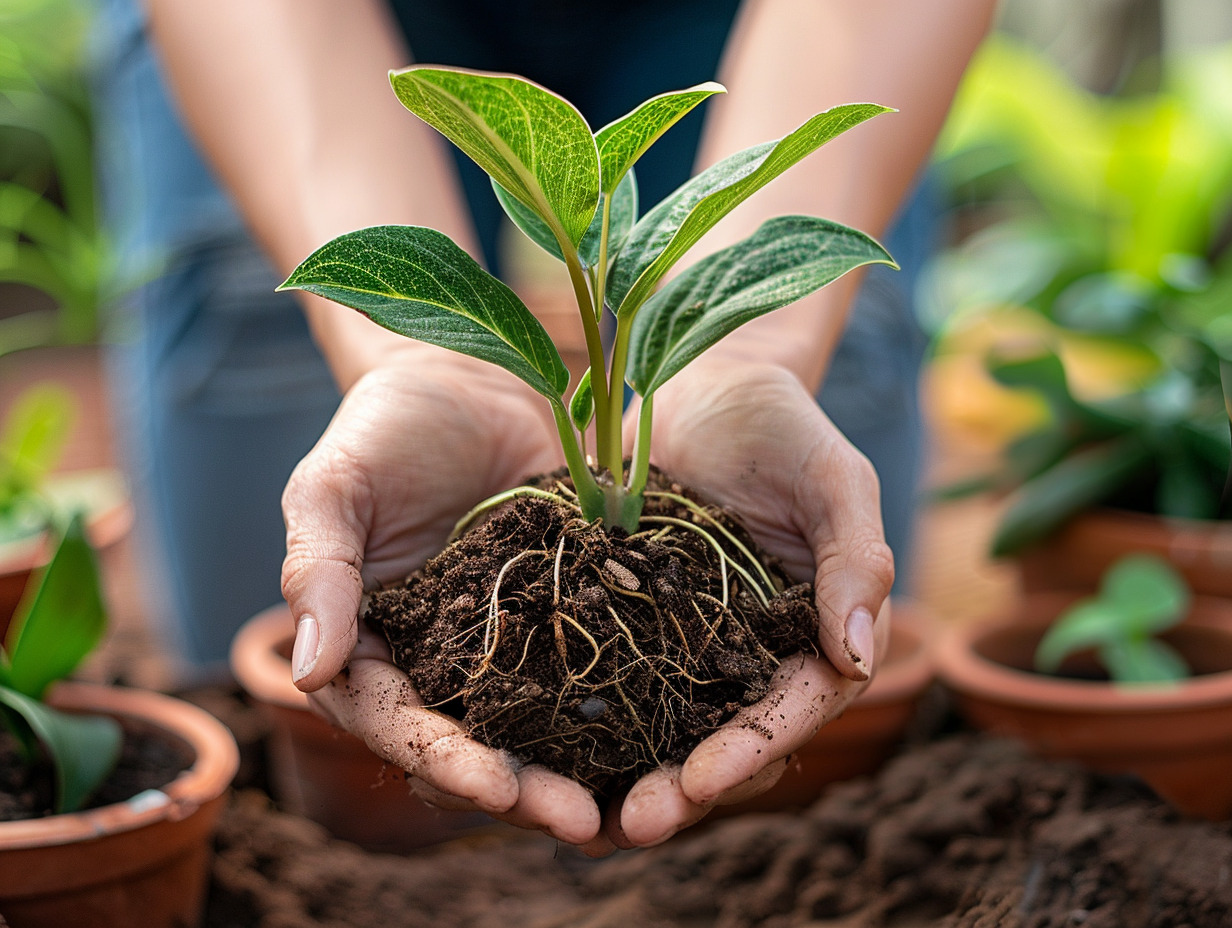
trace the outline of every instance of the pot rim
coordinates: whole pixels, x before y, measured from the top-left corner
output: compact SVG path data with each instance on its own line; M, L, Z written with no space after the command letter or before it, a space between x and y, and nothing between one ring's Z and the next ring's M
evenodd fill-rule
M84 710L148 722L186 741L196 755L192 765L160 789L147 790L127 800L94 809L39 818L0 823L0 851L73 843L138 829L162 821L181 821L224 793L238 770L240 752L230 731L221 722L202 709L183 700L148 690L67 681L56 684L49 700L60 708Z
M1113 715L1150 711L1170 712L1207 708L1232 703L1232 668L1191 678L1176 684L1146 684L1118 685L1103 681L1066 679L1021 670L990 659L977 652L977 647L993 636L1014 629L1036 629L1046 625L1065 603L1075 600L1074 594L1042 592L1022 597L1014 615L952 625L940 637L935 652L937 671L944 685L960 695L1043 710L1096 713ZM1195 596L1187 624L1232 637L1232 602L1215 597Z

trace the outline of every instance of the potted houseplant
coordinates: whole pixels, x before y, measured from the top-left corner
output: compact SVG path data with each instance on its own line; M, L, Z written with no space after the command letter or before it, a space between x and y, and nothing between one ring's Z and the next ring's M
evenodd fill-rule
M633 163L671 125L722 87L710 83L653 98L595 133L568 101L521 77L418 65L392 75L393 88L406 107L446 136L491 176L496 195L515 225L564 264L585 332L589 369L576 385L542 326L516 296L443 234L423 227L385 226L348 233L323 246L296 268L285 284L348 305L395 332L500 364L543 396L551 411L568 468L481 502L460 521L452 547L401 588L374 594L366 616L391 642L393 657L428 703L457 711L475 737L571 777L605 796L665 761L677 760L733 712L764 694L779 657L815 644L817 624L811 588L797 587L755 550L747 533L730 514L695 497L650 467L650 438L655 392L694 358L746 321L793 302L859 265L892 262L880 245L861 233L812 216L769 219L753 236L697 262L659 288L687 250L743 200L828 140L886 109L872 104L841 105L812 118L783 138L737 153L689 181L639 219ZM638 396L636 442L626 463L621 431L626 387ZM459 558L477 566L455 591L445 575ZM609 353L600 333L610 311L614 329ZM495 555L495 569L483 578L477 561Z
M1179 574L1165 561L1146 555L1132 555L1117 562L1105 575L1098 595L1076 600L1073 592L1044 591L1024 596L1009 616L952 627L940 642L936 653L939 676L954 693L961 713L978 728L1022 739L1044 756L1076 759L1105 772L1136 774L1185 813L1219 819L1232 815L1232 784L1226 774L1232 762L1232 600L1190 595Z
M960 96L941 152L956 189L982 227L942 260L934 277L934 295L956 307L949 336L1005 306L1027 307L1040 317L1030 333L1014 330L989 352L988 369L1003 386L1042 397L1045 413L1008 445L1001 470L962 487L1010 491L1009 504L991 545L995 556L1020 556L1026 587L1064 586L1091 591L1104 571L1123 554L1146 549L1171 558L1197 592L1232 595L1232 504L1229 435L1232 400L1232 255L1226 230L1232 217L1232 137L1210 113L1232 86L1232 45L1167 64L1159 92L1120 98L1098 97L1080 90L1035 55L1001 41L986 47Z
M4 821L0 821L0 909L12 925L46 928L79 922L117 928L138 924L159 928L198 925L204 900L212 828L238 764L238 750L227 728L197 707L156 693L62 681L99 640L104 626L104 609L93 552L78 518L71 521L50 562L33 583L0 651L0 745L5 750ZM142 766L152 762L161 775L141 777Z
M124 536L131 525L132 513L121 477L113 469L53 473L75 414L71 395L53 383L37 383L20 391L0 424L0 641L6 631L33 570L46 563L51 553L55 526L67 519L67 514L79 509L86 513L86 529L96 550L105 551Z

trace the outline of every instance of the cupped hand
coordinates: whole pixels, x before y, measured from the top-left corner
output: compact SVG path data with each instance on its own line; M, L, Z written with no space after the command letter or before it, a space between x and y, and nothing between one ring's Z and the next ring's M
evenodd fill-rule
M815 583L821 658L799 654L783 660L766 698L738 714L694 749L682 766L661 768L642 778L606 817L605 834L618 846L655 845L702 816L714 805L736 802L771 787L786 768L791 753L811 738L821 726L838 717L867 684L889 637L887 599L894 576L893 560L882 531L877 477L868 461L833 426L798 379L781 367L737 359L701 358L659 391L655 399L652 460L671 476L737 512L758 541L796 578Z
M441 549L456 520L480 500L561 463L558 443L545 402L504 372L484 364L417 345L361 378L349 391L325 434L294 472L282 499L288 541L281 585L298 629L292 661L295 682L324 716L363 739L376 753L407 771L418 794L446 808L477 808L516 824L546 831L565 842L584 845L600 831L600 813L590 794L574 782L534 766L518 767L505 755L471 740L456 721L425 708L406 676L391 663L386 644L356 621L364 590L399 581Z

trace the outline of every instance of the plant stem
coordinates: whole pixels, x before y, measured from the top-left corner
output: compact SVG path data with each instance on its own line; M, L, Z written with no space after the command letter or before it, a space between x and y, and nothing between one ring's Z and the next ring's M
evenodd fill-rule
M591 297L586 284L586 276L575 250L567 240L561 239L559 243L563 253L582 320L591 372L591 387L594 398L596 433L596 456L601 464L606 458L609 410L607 384L602 374L606 369L604 353L599 325L592 307Z
M653 393L643 398L638 415L637 430L627 486L629 493L640 498L643 493L648 479L650 446L651 438Z
M571 419L562 401L552 401L551 406L569 471L574 483L584 518L590 521L605 517L607 513L607 494L599 486L589 468L583 455Z
M632 316L618 318L616 332L613 345L608 393L609 414L607 439L609 459L607 463L617 481L623 480L622 453L622 434L621 430L624 392L624 377L627 364L629 332ZM596 408L599 401L596 396Z

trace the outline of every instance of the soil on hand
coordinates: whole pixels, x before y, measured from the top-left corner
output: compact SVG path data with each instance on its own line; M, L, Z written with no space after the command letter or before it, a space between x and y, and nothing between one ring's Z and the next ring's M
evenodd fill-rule
M390 641L395 663L406 672L426 703L458 716L478 740L578 780L600 796L611 795L662 763L681 761L709 732L767 694L780 658L806 649L816 653L818 621L811 584L792 584L730 513L703 502L656 471L648 489L642 522L637 533L609 532L582 519L562 473L540 479L539 487L557 489L566 499L516 498L446 549L399 588L374 594L365 618Z
M88 800L83 808L91 809L127 800L145 790L163 787L193 763L192 751L182 742L158 730L126 726L119 759L114 769ZM8 732L0 731L0 822L46 817L55 813L55 774L51 761L41 752L32 764L27 763L17 739Z
M1232 921L1232 833L1228 825L1184 820L1136 783L1096 776L1070 764L1040 760L1013 743L963 735L916 747L892 762L877 778L839 785L805 812L748 815L689 830L659 848L592 862L541 835L505 828L405 857L370 854L328 837L318 825L273 811L264 795L251 791L235 798L222 818L206 928L509 928L629 928L1013 928L1226 928Z

